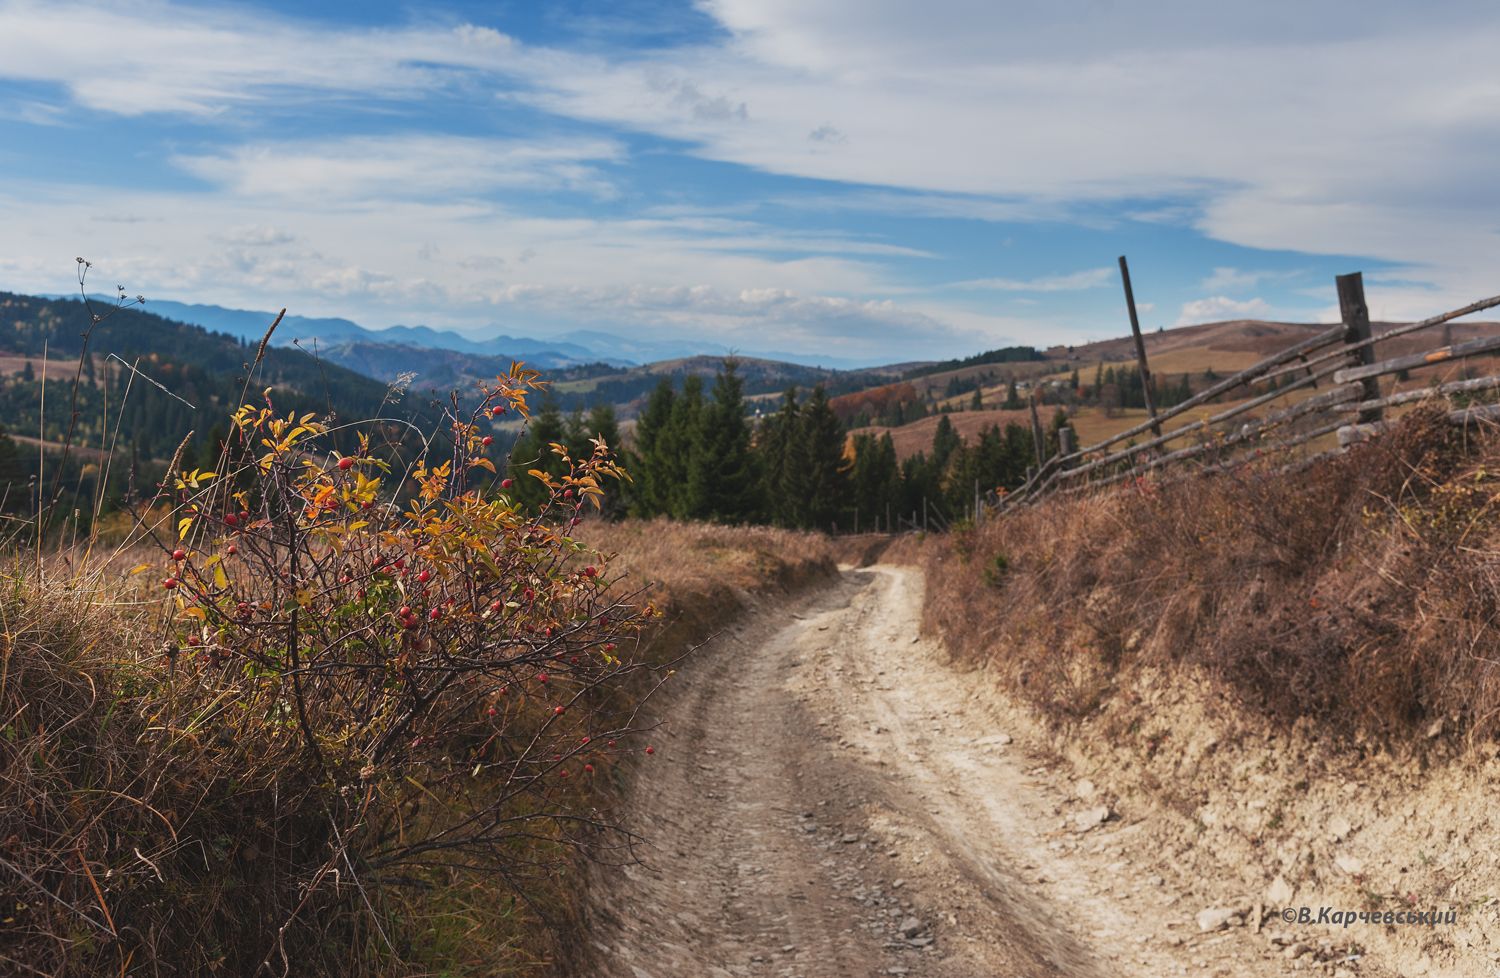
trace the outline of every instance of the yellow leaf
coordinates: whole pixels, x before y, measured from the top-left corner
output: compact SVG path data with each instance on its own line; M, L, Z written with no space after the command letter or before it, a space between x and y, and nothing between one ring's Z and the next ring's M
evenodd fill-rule
M305 608L311 605L314 597L312 591L308 589L298 589L294 595L294 599L299 606Z
M480 467L486 469L492 473L496 472L494 464L487 458L477 458L470 461L470 467Z
M128 576L133 576L149 569L151 565L142 563L130 570Z
M202 621L206 621L206 611L201 607L194 606L183 609L181 616L185 618L193 618Z
M220 588L227 588L229 583L222 566L216 565L213 568L213 575L216 586Z
M183 517L178 523L178 534L179 540L184 539L193 522L193 517Z

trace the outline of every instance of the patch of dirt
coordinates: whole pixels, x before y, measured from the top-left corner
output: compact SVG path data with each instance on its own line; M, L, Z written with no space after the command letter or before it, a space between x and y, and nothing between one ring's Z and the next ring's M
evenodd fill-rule
M1265 888L1281 873L1294 905L1366 908L1348 894L1423 849L1427 813L1364 811L1357 799L1371 787L1312 758L1288 752L1264 771L1257 751L1236 756L1211 709L1183 718L1164 709L1158 719L1182 743L1154 756L1179 758L1172 772L1142 767L1141 728L1098 743L1060 742L998 694L982 674L953 669L940 645L917 635L923 580L914 568L847 569L838 581L801 599L766 604L685 667L672 694L656 707L664 724L631 792L632 827L646 839L637 865L593 869L586 932L589 976L632 978L1033 975L1110 976L1318 974L1384 976L1399 973L1490 974L1491 970L1452 971L1433 941L1487 940L1496 914L1493 902L1460 918L1460 927L1302 926L1281 924ZM1433 860L1460 838L1477 870L1487 835L1449 801L1458 835L1430 835ZM1314 842L1305 853L1292 826L1311 825L1325 836L1339 813L1351 822L1341 841ZM1432 910L1437 869L1412 865L1404 875L1425 880L1418 906ZM1258 767L1216 782L1215 757ZM1316 799L1301 809L1292 788L1301 783ZM1320 862L1342 853L1353 874ZM1276 837L1265 827L1273 817L1289 834ZM1303 764L1310 776L1290 779L1287 770ZM1150 779L1170 776L1175 793Z

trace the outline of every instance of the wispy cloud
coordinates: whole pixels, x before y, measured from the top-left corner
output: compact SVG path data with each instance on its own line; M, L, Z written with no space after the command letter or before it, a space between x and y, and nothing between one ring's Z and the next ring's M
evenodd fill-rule
M1098 288L1110 283L1116 272L1107 266L1065 274L1040 277L1031 279L989 278L973 279L953 283L953 288L1018 292L1039 292L1043 293L1068 292Z
M176 155L171 161L183 170L237 196L303 201L361 201L374 208L389 200L478 197L498 189L566 189L611 197L614 187L594 164L620 161L626 153L619 142L601 139L540 139L533 142L419 134L379 136L306 143L243 144L213 155Z
M1266 301L1258 297L1245 300L1236 300L1221 295L1189 301L1183 305L1175 326L1183 326L1209 322L1239 319L1265 319L1271 314L1271 307Z

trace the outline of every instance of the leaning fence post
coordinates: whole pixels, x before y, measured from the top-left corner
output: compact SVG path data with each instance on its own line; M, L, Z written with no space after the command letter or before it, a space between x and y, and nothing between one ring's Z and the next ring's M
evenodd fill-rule
M1341 318L1346 328L1344 342L1348 344L1360 343L1369 339L1371 335L1371 327L1362 282L1362 273L1356 272L1335 277L1340 307ZM1362 399L1367 401L1380 399L1379 381L1375 376L1362 379ZM1368 343L1353 350L1356 366L1372 365L1375 361L1373 345ZM1357 420L1361 425L1381 420L1382 412L1378 407L1361 412Z
M1030 417L1033 436L1035 455L1037 468L1040 469L1044 463L1044 454L1043 433L1037 407L1037 398L1039 394L1039 384L1032 389L1030 400Z
M1153 398L1151 377L1138 318L1126 256L1121 255L1118 260L1120 268L1143 388L1143 399L1149 416L1152 420L1151 429L1154 436L1161 437L1162 431Z

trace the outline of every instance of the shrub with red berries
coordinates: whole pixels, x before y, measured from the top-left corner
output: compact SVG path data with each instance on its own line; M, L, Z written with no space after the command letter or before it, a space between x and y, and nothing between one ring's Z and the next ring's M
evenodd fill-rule
M300 785L326 837L313 863L288 869L312 887L337 888L338 874L317 873L329 846L364 847L349 863L369 868L362 885L418 878L435 851L461 853L466 866L504 865L505 846L517 838L556 838L602 827L589 779L561 780L615 762L614 745L632 732L631 674L646 667L625 655L654 611L611 589L607 558L569 537L580 503L600 504L606 482L625 475L601 438L587 458L571 459L559 445L548 471L530 471L545 496L539 508L521 504L484 453L494 439L480 431L481 421L509 413L528 419L527 396L541 386L537 374L517 367L485 389L471 411L451 410L443 438L430 439L431 454L409 459L380 449L378 431L336 430L313 414L279 415L270 403L239 408L223 473L186 471L169 484L176 497L163 599L171 605L173 673L214 692L214 729L241 724L231 743L256 727L277 754L277 778ZM421 799L419 824L402 818ZM344 454L333 448L358 438L357 450Z

